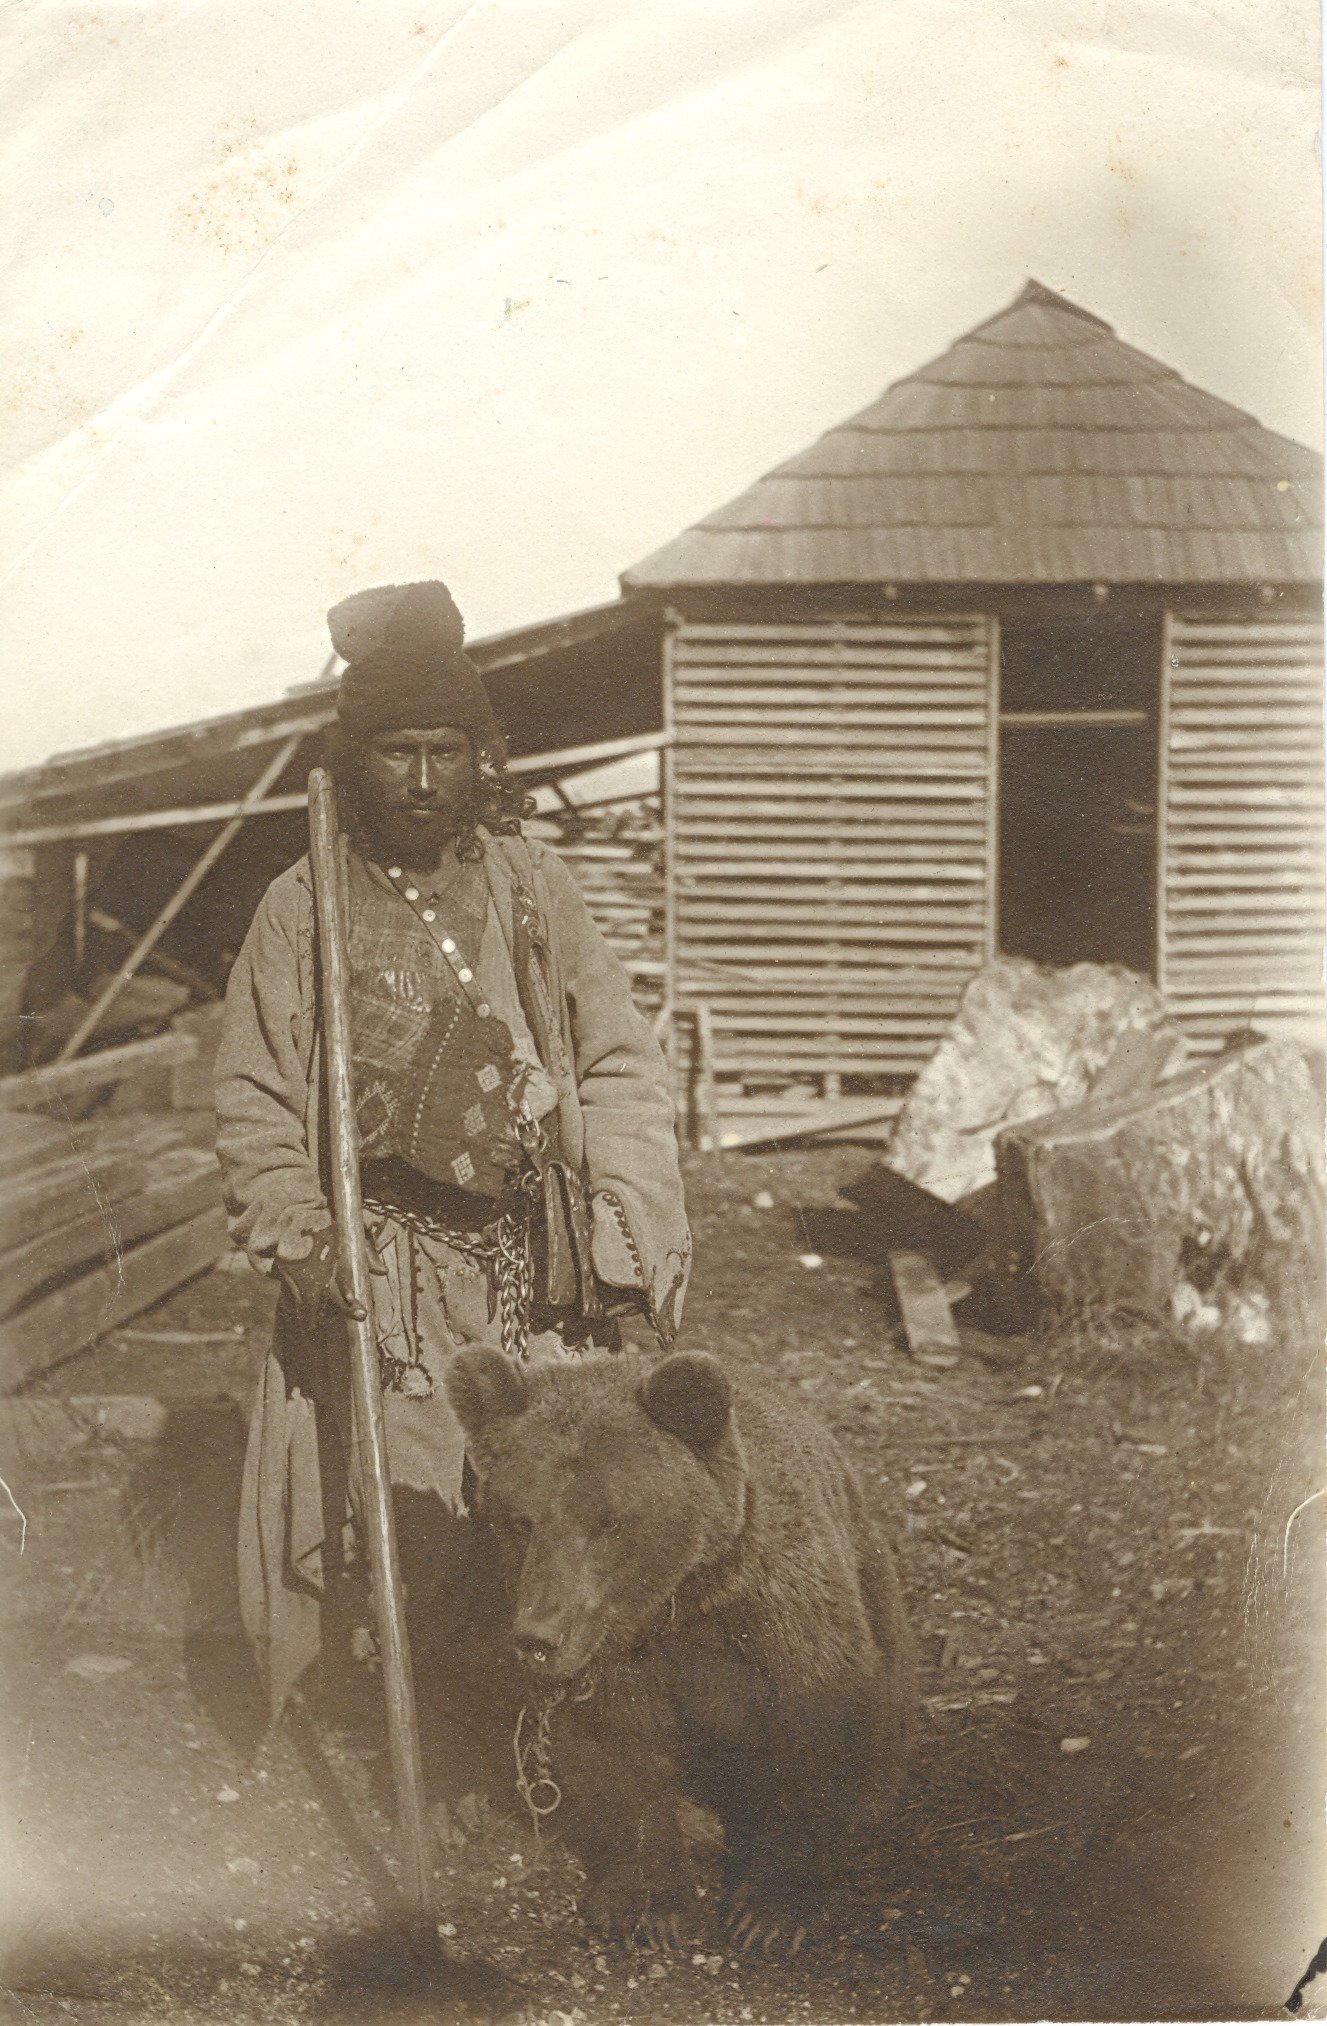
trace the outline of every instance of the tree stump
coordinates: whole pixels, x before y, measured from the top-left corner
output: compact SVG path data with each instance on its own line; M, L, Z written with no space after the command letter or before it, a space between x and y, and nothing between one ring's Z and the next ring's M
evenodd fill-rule
M1201 1290L1208 1309L1258 1289L1282 1312L1289 1298L1306 1319L1316 1310L1322 1269L1323 1195L1321 1106L1304 1057L1288 1042L1264 1040L1173 1077L1141 1096L1111 1103L1090 1103L1003 1130L996 1142L1002 1220L1010 1246L1057 1314L1112 1308L1172 1320L1176 1290L1185 1282Z

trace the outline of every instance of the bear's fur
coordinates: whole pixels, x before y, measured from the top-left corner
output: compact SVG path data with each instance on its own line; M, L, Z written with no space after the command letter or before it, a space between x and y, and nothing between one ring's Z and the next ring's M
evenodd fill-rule
M522 1370L491 1349L462 1350L449 1369L448 1392L466 1433L481 1515L495 1530L512 1608L511 1633L528 1672L539 1678L528 1715L546 1709L549 1765L561 1797L553 1823L587 1870L586 1918L613 1934L674 1932L696 1914L694 1879L678 1813L684 1799L713 1812L723 1826L729 1878L747 1905L790 1937L888 1812L902 1775L914 1700L911 1645L892 1556L874 1532L849 1465L827 1431L787 1396L730 1377L712 1356L680 1353L653 1364L633 1356L594 1356Z

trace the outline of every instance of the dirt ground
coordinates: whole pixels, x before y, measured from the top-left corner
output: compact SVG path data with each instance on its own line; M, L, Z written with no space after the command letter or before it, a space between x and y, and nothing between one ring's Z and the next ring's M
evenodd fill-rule
M745 1960L710 1935L672 1958L600 1950L576 1920L574 1870L549 1830L538 1840L500 1768L490 1792L456 1736L442 1738L450 1805L438 1870L439 1953L416 1959L397 1936L386 1766L370 1668L267 1733L236 1616L231 1558L246 1396L265 1333L270 1290L252 1275L215 1271L134 1324L139 1331L234 1331L232 1340L168 1346L123 1336L57 1372L46 1392L152 1394L170 1401L168 1436L154 1446L106 1439L12 1470L13 1510L0 1523L7 1611L5 1792L13 1876L3 1893L4 2004L15 2020L606 2022L1226 2018L1278 2015L1324 1933L1322 1504L1298 1509L1321 1482L1322 1401L1317 1363L1301 1344L1187 1354L1149 1333L1008 1338L946 1371L923 1370L898 1346L870 1224L838 1194L873 1158L846 1148L692 1160L688 1179L698 1251L685 1338L811 1399L845 1444L898 1550L923 1662L921 1735L901 1811L860 1924L791 1964ZM1304 2016L1322 2016L1325 1977L1306 1991Z

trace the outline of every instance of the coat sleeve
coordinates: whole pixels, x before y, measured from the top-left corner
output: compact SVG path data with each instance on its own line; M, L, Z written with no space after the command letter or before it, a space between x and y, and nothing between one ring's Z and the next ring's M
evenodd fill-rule
M611 1284L642 1287L660 1338L670 1343L679 1325L691 1254L668 1070L661 1048L634 1003L626 973L592 919L572 874L552 852L544 851L538 861L552 904L552 924L570 1020L577 1091L584 1123L586 1160L594 1221L593 1244L596 1272Z
M312 1033L312 944L301 959L301 889L295 874L286 874L267 889L229 979L215 1074L219 1157L232 1238L261 1270L270 1271L275 1257L295 1259L308 1255L313 1235L332 1222L307 1130L310 1066L301 1049L301 1037Z

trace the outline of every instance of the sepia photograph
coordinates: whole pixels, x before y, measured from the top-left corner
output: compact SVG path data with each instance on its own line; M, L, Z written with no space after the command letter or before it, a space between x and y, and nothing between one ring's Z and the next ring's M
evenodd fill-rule
M1314 0L12 0L1 10L0 603L10 696L0 748L0 2015L17 2026L804 2026L1327 2018L1327 1631L1321 61Z

